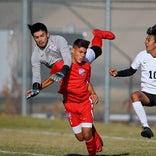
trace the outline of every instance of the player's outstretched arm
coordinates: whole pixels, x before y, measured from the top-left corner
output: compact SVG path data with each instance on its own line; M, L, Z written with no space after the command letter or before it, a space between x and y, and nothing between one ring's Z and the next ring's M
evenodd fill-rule
M117 70L112 68L112 69L109 70L110 75L114 77L125 77L130 76L136 73L137 69L134 69L131 67L126 69L118 71Z
M41 90L42 90L47 87L54 83L54 82L55 81L50 78L49 78L45 80L41 83Z
M41 87L40 90L42 90L50 85L55 81L49 78L45 80L41 83ZM33 97L38 95L39 93L36 94L33 90L34 89L30 89L26 91L26 98L29 99Z

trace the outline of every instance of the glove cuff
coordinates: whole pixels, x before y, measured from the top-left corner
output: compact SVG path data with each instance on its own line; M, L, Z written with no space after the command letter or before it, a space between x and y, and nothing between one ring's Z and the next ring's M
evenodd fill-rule
M68 65L64 65L62 68L61 72L65 75L68 73L69 69L70 69Z
M41 89L41 85L37 82L35 82L34 84L33 82L32 89L35 90L40 90Z

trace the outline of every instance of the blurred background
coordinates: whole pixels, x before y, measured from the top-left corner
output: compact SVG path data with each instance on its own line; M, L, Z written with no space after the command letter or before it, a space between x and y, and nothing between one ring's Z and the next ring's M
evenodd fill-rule
M1 45L0 52L0 70L1 74L0 79L0 113L11 114L31 115L39 117L58 118L64 118L64 108L62 102L62 97L57 92L58 88L57 84L51 86L42 91L38 96L26 101L24 94L27 89L31 88L31 65L30 60L32 51L35 45L26 24L32 24L37 22L41 22L45 24L51 34L56 34L64 36L71 45L76 38L83 38L91 41L92 37L92 29L108 29L116 34L116 39L108 42L103 41L103 53L96 61L92 63L92 77L91 79L95 90L99 96L99 104L94 107L95 111L95 120L104 122L117 121L121 121L131 123L138 123L137 119L133 110L131 107L130 94L133 91L140 89L140 70L133 77L121 78L113 78L109 76L107 71L111 67L122 69L129 67L133 59L138 52L145 49L144 43L147 28L156 24L155 16L156 12L156 0L78 0L23 0L0 0L0 41ZM156 120L155 113L155 109L145 108L148 113L148 117L151 122ZM49 71L46 67L42 66L42 81L49 76Z

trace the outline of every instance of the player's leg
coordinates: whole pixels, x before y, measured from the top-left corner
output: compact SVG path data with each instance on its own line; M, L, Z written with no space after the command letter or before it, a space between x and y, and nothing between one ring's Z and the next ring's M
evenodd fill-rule
M110 31L101 30L97 29L94 29L92 32L94 36L91 43L92 44L91 48L91 50L92 48L95 53L95 59L101 55L102 53L102 39L112 40L115 39L115 35Z
M96 144L95 139L92 134L92 123L82 123L82 133L84 140L86 144L87 149L89 154L89 156L96 156Z
M94 124L92 127L92 134L95 139L96 145L96 152L101 152L103 147L103 140L102 139L96 130Z
M78 114L76 118L76 115L75 114L71 114L71 112L69 116L69 111L67 114L66 112L68 119L68 120L72 128L76 138L77 138L78 141L85 141L85 142L89 156L96 156L96 146L94 137L92 135L92 123L80 123L79 116Z
M112 40L116 37L115 36L111 31L107 31L103 30L94 29L92 32L94 36L91 43L92 44L90 48L87 49L86 57L85 60L91 63L96 59L102 54L102 39L105 39Z
M83 123L81 124L80 124L74 127L72 127L74 133L76 138L77 138L77 140L81 141L85 141L86 147L89 154L89 156L96 156L97 149L96 147L96 143L95 139L92 134L92 124L90 123Z
M152 131L151 130L149 125L147 119L146 113L142 104L143 103L148 105L149 102L150 104L150 100L143 92L137 91L135 93L134 91L131 95L132 103L132 105L140 121L143 128L143 132L142 130L141 134L143 137L147 137L150 138L154 136Z
M86 141L86 146L89 154L92 156L96 155L96 141L94 137L93 136L92 132L93 118L93 109L92 104L90 100L86 101L86 103L82 104L80 110L81 113L80 116L82 128L82 132L84 139L85 143Z

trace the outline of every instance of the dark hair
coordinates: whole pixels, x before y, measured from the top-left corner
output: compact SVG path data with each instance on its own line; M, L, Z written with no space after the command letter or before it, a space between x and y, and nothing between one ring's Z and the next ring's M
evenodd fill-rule
M73 47L77 47L76 46L80 48L81 47L83 47L87 49L90 43L89 41L82 39L78 39L74 41L76 42L73 43Z
M40 31L41 30L46 32L47 34L48 31L46 26L42 23L38 22L39 23L36 23L32 25L28 24L28 28L29 28L32 35L32 37L34 33Z
M155 43L156 41L156 24L154 25L153 26L148 28L146 33L149 35L154 35L155 39Z

